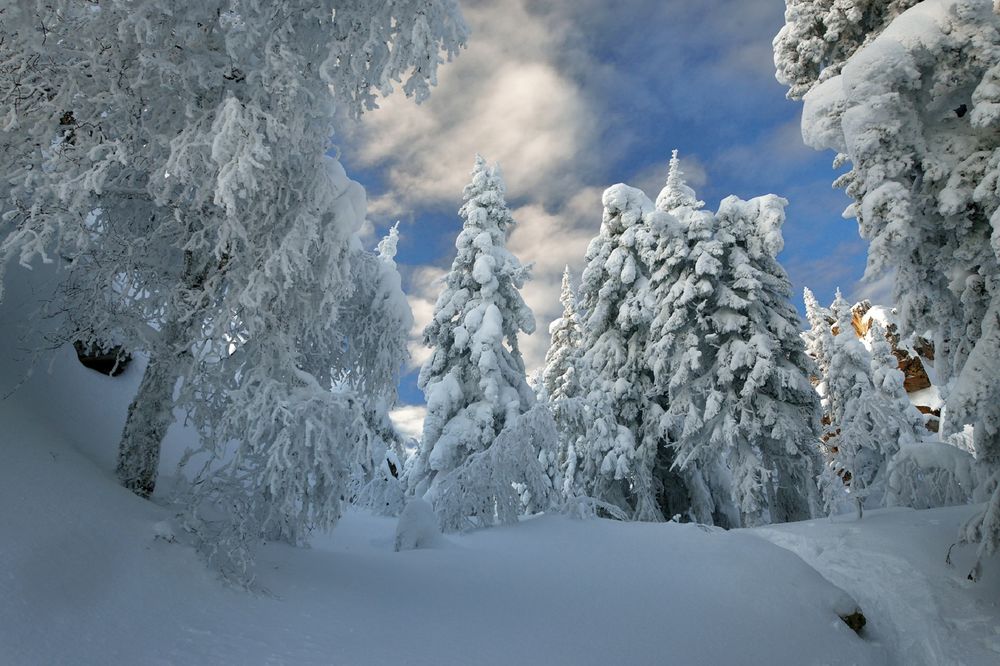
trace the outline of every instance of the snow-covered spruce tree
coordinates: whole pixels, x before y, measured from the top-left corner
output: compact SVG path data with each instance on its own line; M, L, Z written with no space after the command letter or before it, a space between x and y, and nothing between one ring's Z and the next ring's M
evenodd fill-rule
M806 318L809 328L802 333L806 352L815 362L817 372L816 379L822 382L825 377L829 367L831 349L833 342L833 336L831 327L834 320L831 310L821 305L811 290L807 286L803 291L803 296Z
M586 421L580 377L582 354L582 329L580 324L575 293L571 281L570 271L567 265L563 274L560 297L560 302L563 307L562 316L551 323L549 330L551 343L546 353L541 383L543 397L551 412L558 427L559 441L556 458L552 461L545 461L550 476L564 493L571 495L577 464L577 447L586 427Z
M464 203L459 212L464 226L456 241L457 253L434 309L433 319L424 330L423 342L434 350L419 372L418 384L427 398L427 412L420 449L407 470L408 488L415 496L427 496L441 516L456 515L488 499L474 496L478 486L455 482L456 476L442 489L438 485L455 470L466 469L460 475L472 474L463 466L474 458L478 467L493 455L488 451L500 433L533 405L535 398L526 381L524 365L518 346L518 334L534 331L534 317L519 292L530 272L506 248L506 239L514 224L504 199L504 186L499 169L477 155L470 182L464 189Z
M578 447L573 493L610 505L630 518L642 520L662 520L662 514L657 506L651 471L656 457L656 442L644 438L646 418L658 423L658 415L648 416L651 373L647 371L644 353L652 311L648 298L648 269L643 258L645 248L652 240L644 217L653 210L653 203L639 190L618 183L603 193L604 212L600 232L589 244L580 292L580 306L584 318L582 384L586 390L587 428L583 444Z
M720 260L722 245L716 238L717 225L712 213L702 210L703 205L684 181L676 151L671 160L667 182L657 199L658 214L650 217L656 240L648 260L654 267L650 282L651 297L655 310L646 351L647 363L653 373L653 390L663 411L659 425L663 443L657 452L657 464L653 472L661 485L661 507L670 506L670 515L682 514L698 522L730 527L740 525L740 515L733 502L732 479L728 469L727 449L698 440L694 433L703 423L694 415L703 415L707 407L703 390L689 384L704 368L702 361L713 356L713 338L707 317L709 300L718 290L723 271ZM711 381L707 374L702 381Z
M746 201L731 196L722 201L716 217L716 254L701 260L706 264L717 263L716 287L698 297L702 300L699 339L705 342L684 354L689 371L682 389L688 395L670 406L683 426L677 457L695 455L702 449L723 449L732 479L732 497L744 526L809 518L818 508L815 482L818 399L807 377L813 368L799 335L799 317L789 301L790 289L788 278L776 258L783 245L781 234L786 201L772 194Z
M839 478L834 480L835 488L823 488L828 501L836 497L836 491L847 485L860 517L865 506L884 506L886 499L888 470L890 462L903 446L912 446L918 439L918 433L924 429L922 416L910 402L903 388L903 377L881 326L875 322L871 332L871 354L856 336L851 325L852 310L838 290L832 309L837 319L838 335L834 338L827 377L834 433L826 443Z
M160 439L173 417L170 401L178 381L236 366L203 361L225 356L233 338L258 340L261 351L298 325L287 318L304 316L291 302L308 300L322 308L309 313L326 326L349 284L345 280L346 254L357 216L331 218L324 209L335 196L323 161L337 103L349 114L373 106L375 92L387 93L398 80L406 92L420 98L434 80L441 49L453 53L464 32L454 2L414 0L377 5L289 2L275 7L224 0L185 4L151 2L140 6L119 0L94 4L59 1L4 8L2 58L4 171L10 183L4 214L3 261L15 256L24 264L53 255L65 258L71 296L55 307L69 311L67 337L92 337L111 329L129 348L147 350L151 360L124 430L118 469L123 484L144 496L154 489ZM240 440L255 431L248 424L239 430Z
M834 321L832 313L829 308L822 306L809 288L804 288L803 295L806 318L809 328L801 334L807 355L814 361L815 373L811 378L820 397L821 411L821 423L823 431L821 449L824 454L824 471L820 485L828 490L834 489L831 483L835 474L826 469L831 461L826 443L835 427L831 413L827 377L833 345L832 325ZM836 488L838 496L842 489Z
M1000 200L996 183L1000 181L1000 134L1000 20L988 0L926 0L869 27L861 47L841 57L842 64L821 82L795 87L794 78L782 74L790 50L776 51L780 79L793 86L793 96L804 97L803 136L810 147L836 150L838 165L850 162L852 169L837 181L856 202L847 212L857 217L862 236L870 242L868 273L873 276L892 271L902 335L929 330L934 331L935 371L944 389L946 403L945 434L973 423L977 459L988 474L980 492L993 495L986 510L963 529L964 540L981 542L980 559L1000 548L1000 406L994 396L1000 391L1000 376L984 373L982 360L994 354L1000 268L995 229Z
M680 435L670 411L673 398L671 382L685 373L682 367L701 343L692 327L702 315L698 296L709 292L709 273L718 264L711 261L712 250L719 245L714 242L715 220L685 181L677 151L673 150L666 182L656 200L656 212L648 217L655 241L646 257L651 271L649 290L655 311L646 352L648 364L654 375L654 392L661 415L658 434L661 438L654 473L660 492L660 504L666 516L682 515L706 524L729 525L738 524L738 517L732 520L730 482L722 459L706 451L696 459L689 456L681 460L675 445Z

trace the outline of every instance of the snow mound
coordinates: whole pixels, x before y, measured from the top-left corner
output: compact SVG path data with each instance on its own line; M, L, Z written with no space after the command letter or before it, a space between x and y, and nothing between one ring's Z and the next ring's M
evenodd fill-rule
M395 551L409 550L432 547L441 542L442 538L438 517L429 502L420 498L415 498L406 505L398 521L395 534L394 547Z

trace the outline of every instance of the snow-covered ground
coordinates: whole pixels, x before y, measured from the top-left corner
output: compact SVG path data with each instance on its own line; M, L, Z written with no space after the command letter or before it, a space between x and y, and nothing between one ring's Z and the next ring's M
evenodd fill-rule
M732 532L675 524L640 524L541 516L512 527L448 536L434 548L393 552L395 521L350 511L333 534L316 536L311 550L268 544L260 552L256 593L228 588L209 571L174 526L171 508L136 498L116 484L112 471L118 430L141 364L113 381L79 367L69 349L61 349L49 374L44 363L27 383L0 404L0 665L46 664L552 664L1000 664L1000 560L986 562L983 580L973 585L962 579L972 553L956 548L954 569L944 564L944 555L969 507L939 510L870 512L860 523L848 518ZM4 395L24 369L9 343L0 371ZM856 599L870 622L860 638L837 617L851 610ZM0 306L0 329L12 325ZM12 341L11 330L0 330L0 339ZM174 430L174 446L185 437Z
M926 510L898 509L871 511L859 522L852 513L829 520L810 521L755 529L752 533L794 552L833 583L848 592L859 602L867 617L866 638L883 645L898 665L931 665L1000 664L1000 561L995 557L982 579L975 583L964 578L973 563L974 546L953 547L950 565L945 561L949 545L956 541L957 527L972 515L970 506Z

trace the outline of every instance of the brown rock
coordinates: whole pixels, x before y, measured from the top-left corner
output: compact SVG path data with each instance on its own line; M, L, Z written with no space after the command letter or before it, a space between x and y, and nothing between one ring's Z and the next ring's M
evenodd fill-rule
M858 608L855 612L845 616L840 616L843 621L854 631L859 634L866 624L867 622L865 616Z

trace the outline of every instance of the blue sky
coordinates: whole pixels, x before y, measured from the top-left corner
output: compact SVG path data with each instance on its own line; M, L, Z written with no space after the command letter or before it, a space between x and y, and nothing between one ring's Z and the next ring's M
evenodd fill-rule
M535 263L535 279L523 292L536 313L538 332L521 342L529 370L540 363L548 343L547 325L558 313L559 277L567 262L579 274L587 242L600 229L600 193L618 181L642 188L653 199L662 185L671 149L678 148L689 182L712 209L729 193L745 198L773 192L790 199L782 259L793 280L796 306L801 304L801 287L810 286L823 301L831 301L836 286L855 298L878 292L877 285L862 285L865 248L854 221L840 217L848 198L833 188L832 153L818 153L802 145L798 124L802 104L785 99L785 88L774 80L771 41L783 23L784 3L779 0L560 0L461 1L471 32L468 46L454 62L444 66L430 100L419 106L395 94L358 123L346 124L338 140L347 170L369 190L369 219L379 234L395 219L402 220L399 260L419 328L428 320L438 288L434 281L450 264L461 222L456 213L476 152L500 163L508 186L508 201L519 224L509 245L523 261ZM412 371L400 387L403 402L416 405L423 402ZM415 339L411 348L416 365L426 356ZM419 408L406 416L419 425Z

